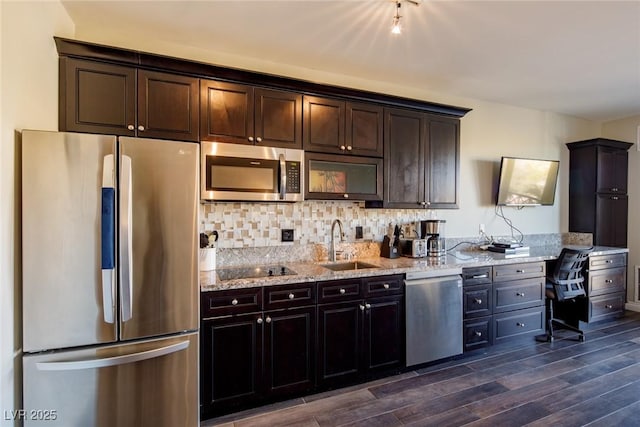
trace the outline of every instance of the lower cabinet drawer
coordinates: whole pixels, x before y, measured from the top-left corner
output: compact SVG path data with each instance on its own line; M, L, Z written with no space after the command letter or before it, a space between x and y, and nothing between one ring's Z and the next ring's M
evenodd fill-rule
M625 303L625 292L619 292L610 294L589 298L589 321L592 322L620 316L624 313Z
M491 316L469 320L465 320L463 325L464 335L464 351L468 351L492 345L492 328L493 324Z
M261 287L250 288L202 292L201 295L201 318L207 318L228 315L234 315L261 311L263 308L263 293Z
M616 268L592 271L588 272L588 296L594 296L606 294L614 292L621 292L625 290L626 286L626 267L620 267Z
M544 330L544 306L529 309L519 310L494 315L493 319L495 335L495 343L497 344L508 338L512 338L518 336L525 336L540 333Z
M509 311L537 306L544 305L544 300L545 278L540 276L539 278L527 279L501 283L494 283L493 287L494 299L493 297L494 309L494 313Z
M465 319L485 316L492 314L492 306L491 302L492 296L492 288L491 284L468 286L464 285L463 290L463 316Z

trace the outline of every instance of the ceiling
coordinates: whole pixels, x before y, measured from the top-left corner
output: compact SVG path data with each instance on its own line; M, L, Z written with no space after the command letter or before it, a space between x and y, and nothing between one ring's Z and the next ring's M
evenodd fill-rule
M560 113L591 120L604 121L640 115L640 0L616 1L547 1L421 0L419 7L403 0L401 8L402 35L391 35L390 30L396 4L390 0L294 1L77 1L61 0L76 26L76 34L91 33L91 28L133 37L141 35L164 42L348 76L418 88L426 91Z

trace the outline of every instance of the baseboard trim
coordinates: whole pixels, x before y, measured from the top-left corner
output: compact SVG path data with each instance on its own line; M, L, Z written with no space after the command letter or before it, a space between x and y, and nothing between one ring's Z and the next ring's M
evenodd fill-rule
M640 312L640 302L629 302L625 304L625 309L628 310L636 312Z

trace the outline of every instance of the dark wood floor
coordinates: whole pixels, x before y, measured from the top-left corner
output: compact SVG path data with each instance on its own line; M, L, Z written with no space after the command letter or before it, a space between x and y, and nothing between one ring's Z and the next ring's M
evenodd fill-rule
M401 425L424 426L586 426L640 426L640 313L628 312L625 317L590 328L583 344L565 331L559 332L567 339L558 339L553 343L536 343L531 340L515 345L496 347L441 364L356 386L309 396L243 412L203 421L201 427L220 425L227 427L256 426L396 426Z

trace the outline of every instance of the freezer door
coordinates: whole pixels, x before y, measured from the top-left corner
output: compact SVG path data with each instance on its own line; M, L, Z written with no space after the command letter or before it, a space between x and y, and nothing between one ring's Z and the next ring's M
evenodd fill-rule
M116 292L114 267L115 263L115 196L113 186L102 189L104 182L113 183L115 159L116 138L108 136L23 130L22 135L22 255L23 295L23 348L25 352L111 342L116 340L115 304Z
M110 345L89 349L23 356L24 396L24 426L107 427L173 427L177 426L196 427L199 421L198 382L198 333L191 333L162 339L157 339L122 345Z
M120 339L125 340L198 329L199 291L197 259L198 243L197 223L198 213L198 178L199 144L192 143L147 139L123 138L119 139L120 151L120 214L119 218L121 319Z

